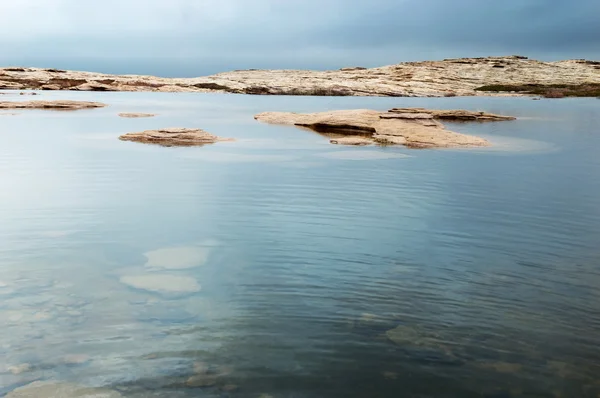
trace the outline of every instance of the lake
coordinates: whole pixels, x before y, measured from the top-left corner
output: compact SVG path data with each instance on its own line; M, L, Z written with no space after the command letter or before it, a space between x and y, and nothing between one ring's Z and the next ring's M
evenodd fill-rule
M598 397L600 390L600 101L596 99L532 100L528 98L436 98L278 97L185 93L101 93L43 92L39 97L21 97L9 92L2 100L45 99L93 100L109 104L107 108L72 112L0 111L0 396L36 380L53 380L118 390L125 397L495 397ZM451 130L482 136L493 142L492 148L461 150L412 150L402 147L339 147L318 134L287 126L263 125L252 118L263 111L315 111L362 108L382 110L409 106L445 109L458 108L517 116L517 122L447 124ZM171 148L118 141L119 134L162 127L198 127L235 141L201 147ZM118 112L158 113L155 118L129 119L117 117Z

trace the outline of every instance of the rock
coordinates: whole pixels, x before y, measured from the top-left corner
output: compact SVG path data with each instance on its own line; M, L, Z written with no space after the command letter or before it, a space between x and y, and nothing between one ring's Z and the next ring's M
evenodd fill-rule
M152 144L156 144L169 147L174 146L201 146L222 141L232 141L234 139L218 137L200 129L180 128L164 128L166 129L151 130L135 133L128 133L119 137L120 140L127 141L132 141Z
M345 145L350 145L358 146L373 145L373 140L369 137L351 136L346 137L337 138L329 140L331 144Z
M63 359L63 363L71 365L77 365L86 363L90 361L90 357L88 355L82 354L68 354L70 355L66 355Z
M343 134L349 136L344 139L333 139L329 142L356 145L364 145L371 143L402 145L413 148L458 147L474 147L489 146L488 142L482 138L456 133L448 130L440 123L434 120L436 113L422 109L417 112L380 112L372 110L348 110L306 114L279 112L269 112L256 115L255 119L268 123L291 125L309 128L320 133L329 134ZM468 111L453 111L457 114L468 114ZM486 113L480 117L490 118Z
M198 374L200 375L195 375L188 378L185 384L189 387L196 388L207 387L214 386L217 382L217 375L202 374Z
M224 385L219 387L220 390L226 392L230 392L237 391L239 388L240 387L234 384L226 384Z
M393 329L389 330L385 334L387 338L396 344L401 346L416 347L420 347L448 352L448 350L446 346L441 343L441 341L436 334L429 332L418 327L401 325Z
M149 274L145 275L138 275L124 276L120 278L121 283L137 289L145 290L153 292L169 294L172 293L194 293L200 291L201 287L194 278L190 277L164 274Z
M119 113L118 116L125 118L139 118L154 117L155 115L156 114L142 113Z
M58 100L51 101L25 101L21 102L7 101L0 101L0 109L32 109L55 110L75 110L104 107L107 105L97 102L80 101Z
M408 119L412 118L419 119L435 119L455 121L478 121L482 122L491 121L504 121L515 120L515 117L499 115L479 111L457 110L430 110L422 108L394 108L388 111L391 114L386 116L390 118L397 117Z
M119 398L123 396L117 391L101 388L92 388L69 383L49 382L36 381L23 387L18 388L7 394L5 398Z
M11 366L8 367L8 371L12 373L14 375L18 375L26 372L30 372L32 368L32 366L28 363L25 363L17 365Z
M90 72L67 71L17 67L0 69L0 88L11 89L145 91L178 92L224 92L269 95L277 94L296 95L408 96L430 97L492 95L508 95L489 92L477 92L476 88L488 85L517 84L535 83L540 84L571 84L600 83L597 61L573 60L545 62L512 56L499 57L448 59L440 61L407 62L375 68L352 67L329 71L277 70L238 70L204 77L190 78L165 78L152 76L112 75Z
M383 377L388 380L393 380L397 379L398 375L397 373L389 371L385 371L384 373L383 371Z
M195 374L206 374L209 372L210 368L210 367L207 363L203 362L194 362L193 366L193 370Z

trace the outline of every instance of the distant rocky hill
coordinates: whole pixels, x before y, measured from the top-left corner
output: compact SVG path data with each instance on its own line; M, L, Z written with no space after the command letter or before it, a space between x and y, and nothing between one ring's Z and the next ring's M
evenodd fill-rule
M482 86L567 85L600 84L600 61L572 60L549 62L533 60L520 56L500 57L448 59L441 61L408 62L376 68L350 67L332 71L284 70L245 70L226 72L206 77L190 78L165 78L150 76L126 75L112 75L97 73L34 68L10 67L0 69L0 89L72 90L81 91L149 91L172 92L224 92L242 94L273 95L372 96L401 96L422 97L495 95L508 90L478 91Z

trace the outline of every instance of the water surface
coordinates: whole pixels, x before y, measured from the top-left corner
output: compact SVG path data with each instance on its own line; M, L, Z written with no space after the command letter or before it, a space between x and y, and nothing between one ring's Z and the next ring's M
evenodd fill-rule
M35 380L56 380L117 389L128 397L595 397L600 393L600 212L599 101L595 99L541 100L522 98L326 98L144 93L43 93L39 98L95 100L110 104L107 108L74 112L18 111L0 118L0 395ZM253 120L253 114L265 111L315 111L358 108L385 109L410 106L480 110L517 116L514 122L448 125L455 131L484 136L495 144L488 150L411 150L401 147L348 148L330 145L322 135L290 127L266 125ZM116 137L125 132L176 126L200 128L238 141L196 148L166 148L119 141ZM205 388L191 388L185 383L196 373L216 379ZM127 119L117 117L118 112L157 112L155 118Z

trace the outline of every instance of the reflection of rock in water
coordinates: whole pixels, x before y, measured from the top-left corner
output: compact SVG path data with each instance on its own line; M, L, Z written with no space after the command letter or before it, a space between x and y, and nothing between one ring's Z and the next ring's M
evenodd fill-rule
M42 382L38 381L16 389L6 395L6 398L119 398L123 396L118 392L113 390L99 388L92 388L69 383L49 382Z

